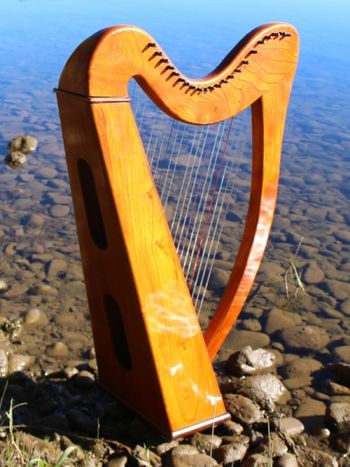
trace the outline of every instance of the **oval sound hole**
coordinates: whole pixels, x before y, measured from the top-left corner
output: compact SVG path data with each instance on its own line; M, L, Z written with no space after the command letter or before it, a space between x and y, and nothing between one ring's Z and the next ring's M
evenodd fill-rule
M84 159L78 159L78 170L82 192L86 214L89 227L90 233L96 245L101 249L107 249L107 239L97 193L94 177L89 165Z
M115 354L120 364L127 370L131 370L132 366L127 340L123 323L121 314L118 305L114 299L109 295L105 295L104 302L105 300L105 306L109 328L111 333L113 344Z

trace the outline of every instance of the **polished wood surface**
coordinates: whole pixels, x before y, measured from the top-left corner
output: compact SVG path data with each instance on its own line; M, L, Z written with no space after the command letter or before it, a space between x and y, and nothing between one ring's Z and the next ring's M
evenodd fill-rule
M249 293L264 252L272 221L277 193L280 154L287 106L298 55L298 35L290 25L276 23L260 27L248 34L210 75L202 79L189 79L176 69L164 52L147 33L133 26L121 26L101 31L82 43L69 59L63 71L59 85L58 101L71 184L101 383L168 435L175 437L209 425L227 417L210 359L214 357L231 329ZM203 336L140 138L128 98L127 87L132 76L160 108L174 118L193 124L211 124L233 116L251 105L253 112L253 167L250 203L241 246L226 289L212 321Z

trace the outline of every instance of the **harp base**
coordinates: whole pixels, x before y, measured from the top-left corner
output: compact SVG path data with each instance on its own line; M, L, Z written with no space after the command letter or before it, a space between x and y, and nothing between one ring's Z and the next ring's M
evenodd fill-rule
M153 427L167 439L173 440L187 436L198 431L201 431L211 427L216 424L222 423L231 419L231 415L227 412L225 412L212 418L208 419L202 421L185 427L174 431L169 430L168 427L161 426L155 423L143 414L135 409L135 407L130 404L113 391L107 386L102 383L104 382L98 379L98 384L105 390L110 394L121 402L133 412L138 415L151 426Z

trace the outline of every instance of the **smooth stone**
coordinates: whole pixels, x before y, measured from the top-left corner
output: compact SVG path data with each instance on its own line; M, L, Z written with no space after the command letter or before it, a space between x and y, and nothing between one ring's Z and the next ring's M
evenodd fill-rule
M288 347L292 349L301 350L318 350L326 347L329 341L329 337L326 331L320 327L307 325L302 325L300 326L296 326L292 328L283 329L281 332L281 337L284 344Z
M224 396L224 400L226 408L231 415L233 419L245 425L249 425L253 423L261 421L263 417L263 414L258 405L250 399L244 396L236 394L227 394Z
M214 434L209 434L195 433L197 434L193 435L191 440L191 444L197 448L199 452L204 452L209 453L213 451L214 449L219 448L222 443L222 439Z
M209 287L216 290L217 289L221 289L225 287L226 287L230 273L231 272L221 269L217 268L213 268L209 281Z
M26 134L22 135L20 135L12 139L8 146L9 151L11 152L16 151L20 151L25 154L28 154L34 152L37 148L38 144L38 140L34 137L30 135Z
M296 456L290 453L286 453L277 459L277 461L273 464L277 467L298 467L299 465L298 461Z
M69 212L69 207L65 205L60 205L56 204L50 209L50 213L53 217L57 218L67 216Z
M52 281L56 280L61 277L64 276L67 270L67 263L65 260L61 259L54 259L49 263L47 271L47 279L48 281Z
M302 376L300 377L288 378L283 381L288 390L293 390L305 387L306 386L310 386L312 382L312 378L309 376Z
M220 433L223 433L227 435L235 435L240 434L242 433L244 429L243 429L242 425L231 420L228 421L223 423L219 425L220 431Z
M270 343L270 338L268 335L261 332L255 332L251 331L241 330L234 329L229 335L226 339L224 348L225 352L231 354L247 346L250 346L254 349L262 347L267 347Z
M48 167L44 167L40 169L39 169L36 174L39 178L53 178L57 176L57 172L54 168Z
M7 164L13 167L21 167L25 165L27 161L27 158L25 154L19 151L12 151L10 155L6 156L5 161Z
M336 348L332 349L332 353L336 358L338 360L345 363L350 364L350 345L343 345L345 346L334 347Z
M34 213L27 218L26 223L27 225L34 226L38 227L43 225L45 221L44 217L38 214Z
M326 413L326 417L328 421L336 430L336 431L341 432L350 431L350 403L333 402L327 409Z
M325 276L323 271L321 268L317 263L313 261L308 265L307 265L305 270L303 274L303 281L307 284L313 284L318 283L323 281Z
M242 435L237 435L235 441L228 444L223 445L213 451L213 457L220 463L224 465L232 464L236 462L242 461L246 454L248 450L249 444L249 437Z
M323 282L322 281L322 286L337 299L340 300L345 300L349 298L350 294L350 284L336 280L327 280Z
M58 294L58 290L52 286L47 284L40 284L40 285L32 289L31 290L32 293L47 296L55 296Z
M241 328L245 330L258 332L262 330L262 327L260 323L257 319L245 319L241 324Z
M175 454L174 455L172 451L166 454L161 465L167 467L209 467L218 465L215 459L210 456L201 453L190 455L183 455ZM161 464L152 464L155 465L159 465Z
M18 284L13 286L3 294L7 298L16 298L23 295L28 291L28 287L26 285L22 284Z
M270 370L275 366L276 357L273 353L267 350L260 348L253 350L251 346L247 346L241 350L232 354L228 359L226 363L226 368L230 374L239 376L244 375L250 375Z
M274 424L277 430L281 433L286 436L292 437L296 436L300 434L304 431L304 426L302 422L296 418L292 417L286 417L274 421Z
M306 357L302 358L297 357L290 361L285 364L286 365L280 366L278 370L281 375L285 378L291 378L308 377L313 373L323 368L322 363L315 359Z
M172 454L178 456L187 456L194 455L199 453L198 449L194 446L189 444L181 444L179 445L174 447L171 451Z
M348 230L343 230L339 229L341 230L335 230L334 235L335 237L343 243L350 244L350 231Z
M24 317L24 322L26 325L45 326L48 324L48 319L44 313L38 308L30 308L26 313Z
M162 456L163 455L167 452L176 447L179 445L179 441L177 440L171 440L173 441L163 443L156 446L155 449L158 455Z
M328 386L328 390L330 394L335 395L350 395L350 388L347 387L339 384L332 381L329 381Z
M47 355L51 357L60 357L67 356L69 353L68 348L65 343L61 342L56 342L56 343L50 346L47 350Z
M349 298L345 300L340 304L340 309L346 316L350 316L350 298Z
M276 307L274 307L271 311L264 315L264 319L266 315L266 319L264 329L265 332L270 335L274 333L275 331L280 330L298 325L302 322L300 315L293 313L287 311Z
M6 281L4 279L0 279L0 293L6 291L8 289L8 285Z
M326 406L324 402L314 399L310 397L306 397L295 411L294 416L299 419L300 419L308 431L317 431L324 423L324 418L326 411Z

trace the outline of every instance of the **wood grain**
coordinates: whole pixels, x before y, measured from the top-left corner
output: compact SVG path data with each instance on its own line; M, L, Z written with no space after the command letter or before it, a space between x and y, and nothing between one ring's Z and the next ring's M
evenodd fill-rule
M290 25L276 23L260 27L248 34L209 76L201 79L189 79L178 71L162 50L148 34L134 26L121 26L101 31L82 43L69 59L63 71L59 85L58 101L71 184L101 383L168 435L175 437L227 417L210 359L214 357L233 325L249 293L264 252L272 221L277 193L280 154L287 106L298 55L298 35ZM253 169L250 202L242 243L225 292L213 319L203 337L180 264L129 103L125 102L94 102L94 98L126 98L128 83L133 76L145 91L164 112L179 120L198 125L215 123L235 115L251 105L253 110ZM125 342L124 356L118 353L109 316L118 316L119 338ZM92 218L100 225L98 229L91 228ZM91 191L84 188L92 176ZM111 302L112 311L105 308Z

